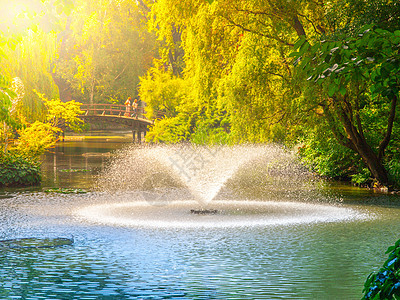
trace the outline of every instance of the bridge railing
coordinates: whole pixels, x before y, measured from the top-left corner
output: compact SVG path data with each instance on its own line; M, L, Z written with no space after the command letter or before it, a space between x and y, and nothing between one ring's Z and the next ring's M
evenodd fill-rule
M115 104L82 104L80 108L85 112L85 115L107 115L131 117L137 117L146 119L145 115L145 111L143 107L138 107L135 112L133 108L129 106L129 110L125 105Z

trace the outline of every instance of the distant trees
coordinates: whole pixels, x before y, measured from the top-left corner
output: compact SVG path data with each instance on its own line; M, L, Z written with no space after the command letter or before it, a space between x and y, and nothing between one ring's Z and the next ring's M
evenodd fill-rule
M73 98L87 103L104 102L116 102L123 103L128 96L137 96L137 88L139 81L139 76L143 75L150 66L155 53L155 38L147 30L136 1L131 0L117 1L76 1L74 10L68 18L65 29L59 33L60 42L59 57L54 63L55 69L53 75L60 89L61 98L67 100Z

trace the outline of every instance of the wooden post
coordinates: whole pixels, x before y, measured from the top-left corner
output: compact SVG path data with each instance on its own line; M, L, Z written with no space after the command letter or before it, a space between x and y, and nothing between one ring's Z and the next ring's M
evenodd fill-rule
M141 132L139 129L137 132L138 143L141 143Z
M133 143L135 143L135 135L136 133L134 129L132 129Z

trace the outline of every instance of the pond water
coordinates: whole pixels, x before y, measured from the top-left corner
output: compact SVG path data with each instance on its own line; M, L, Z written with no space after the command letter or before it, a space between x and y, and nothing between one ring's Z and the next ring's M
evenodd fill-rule
M10 247L6 242L0 242L0 299L361 299L364 281L370 273L379 269L386 257L384 251L400 237L400 209L396 206L399 196L378 194L349 186L321 181L315 178L295 163L291 154L275 146L243 146L234 148L224 147L216 149L194 148L190 146L131 146L129 133L119 132L112 136L104 136L70 137L44 158L43 168L45 176L42 187L1 190L0 195L0 236L2 240L27 238L33 246ZM52 247L34 247L35 238L40 246L48 240L66 239L74 242ZM70 188L71 194L56 193L56 188Z

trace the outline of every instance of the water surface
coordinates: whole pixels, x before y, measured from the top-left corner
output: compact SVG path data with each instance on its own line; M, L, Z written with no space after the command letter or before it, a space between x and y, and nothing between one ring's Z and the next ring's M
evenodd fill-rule
M398 196L387 196L310 179L295 184L283 176L278 176L276 169L262 180L255 166L251 164L238 168L213 200L200 204L185 183L172 181L173 188L165 190L160 187L145 191L132 184L132 188L111 184L104 189L96 183L100 176L107 178L118 159L111 162L115 149L129 147L128 133L121 139L100 137L66 142L55 149L55 154L48 154L44 166L46 178L42 188L3 190L0 205L0 238L59 236L73 237L74 245L44 249L17 249L1 248L0 298L5 299L360 299L363 284L368 274L379 269L385 259L384 251L400 237L400 211L396 204ZM82 188L90 192L83 194L60 194L43 192L50 187ZM218 215L190 215L190 207L217 207ZM160 217L165 224L173 220L180 226L158 226L151 222ZM170 202L172 195L182 195L177 204ZM156 202L149 201L149 195L156 196L158 192L162 195ZM64 172L65 169L89 170L80 172ZM131 182L136 179L134 171L126 181ZM273 218L277 220L287 219L291 222L269 222ZM248 165L254 172L248 177ZM138 153L129 148L128 153ZM238 204L237 214L233 204Z

